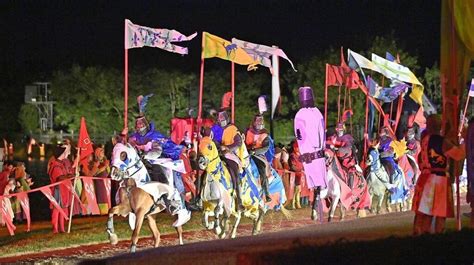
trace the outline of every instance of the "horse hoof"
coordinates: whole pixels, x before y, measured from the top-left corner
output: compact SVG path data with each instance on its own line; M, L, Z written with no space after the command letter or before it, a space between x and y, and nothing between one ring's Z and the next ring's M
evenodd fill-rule
M331 222L332 221L332 217L330 215L328 218L328 222Z
M225 239L226 235L226 233L223 233L219 235L220 240L221 239Z
M116 234L112 233L110 234L109 235L109 240L112 245L116 245L118 242L118 238Z
M311 218L313 221L317 219L317 214L316 210L312 210Z
M130 248L130 253L135 253L136 251L136 245L132 244Z

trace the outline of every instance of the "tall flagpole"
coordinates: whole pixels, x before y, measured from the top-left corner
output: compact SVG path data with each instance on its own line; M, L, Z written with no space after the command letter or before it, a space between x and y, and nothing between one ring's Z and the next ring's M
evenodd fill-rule
M325 81L325 100L324 105L325 113L324 115L325 129L327 129L327 120L328 112L327 114L328 108L328 91L327 80L328 64L326 64Z
M235 121L235 66L234 62L231 62L231 91L232 95L231 102L231 120L233 124Z
M124 45L124 72L124 129L129 127L128 126L128 50L125 44L128 40L127 34L127 25L125 20L124 27L124 36L125 40Z
M72 189L72 195L70 208L69 219L68 228L67 233L70 233L72 222L72 220L74 205L75 196L74 195L76 192L76 186L79 175L79 170L80 152L81 148L78 146L77 154L76 159L77 162L75 162L75 176Z
M204 36L205 32L203 32L202 37L202 46L201 63L200 74L199 93L198 112L198 118L197 122L198 128L198 134L200 133L200 129L202 124L202 102L203 92L204 72L204 60L205 62L204 56L205 38Z
M274 124L273 120L279 100L281 100L280 95L279 70L279 56L274 54L272 56L272 103L271 112L270 129L270 133L272 138L274 138ZM278 50L278 46L273 45L272 47Z

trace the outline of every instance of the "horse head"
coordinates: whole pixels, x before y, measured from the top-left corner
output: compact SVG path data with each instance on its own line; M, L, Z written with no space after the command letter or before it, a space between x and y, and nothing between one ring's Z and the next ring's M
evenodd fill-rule
M219 154L216 146L213 141L210 137L207 136L202 138L199 144L199 156L198 160L199 168L202 170L206 170L209 164L213 161L219 158Z
M124 179L133 178L137 182L142 182L144 183L149 181L149 177L145 167L135 149L129 144L117 143L114 147L112 156L111 165L111 171L110 175L113 180L120 181Z
M377 149L375 148L370 148L368 154L366 161L366 164L367 166L371 166L375 164L380 163L379 161L380 155Z

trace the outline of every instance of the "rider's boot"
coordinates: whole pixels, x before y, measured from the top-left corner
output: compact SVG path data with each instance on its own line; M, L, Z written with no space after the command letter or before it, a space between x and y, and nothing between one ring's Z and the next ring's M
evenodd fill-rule
M268 177L264 176L261 179L262 185L262 189L264 193L265 197L265 200L267 203L272 201L271 197L270 196L268 185Z
M244 211L245 209L245 208L242 202L241 194L240 189L240 185L236 184L238 185L235 185L235 189L237 202L237 207L238 211Z

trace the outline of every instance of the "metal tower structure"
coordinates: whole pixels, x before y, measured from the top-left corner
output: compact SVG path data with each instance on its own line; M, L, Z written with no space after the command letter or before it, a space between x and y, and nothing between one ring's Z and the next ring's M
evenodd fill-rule
M50 82L36 82L31 85L25 86L25 103L35 105L38 111L39 121L41 131L53 130L53 106L55 102L50 99L51 90L50 89Z

